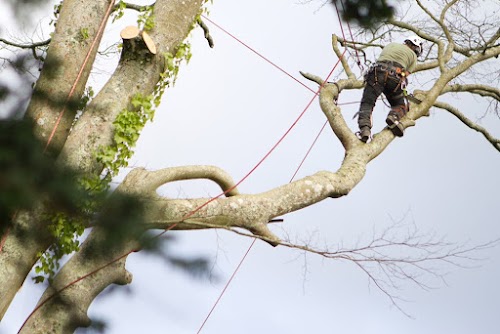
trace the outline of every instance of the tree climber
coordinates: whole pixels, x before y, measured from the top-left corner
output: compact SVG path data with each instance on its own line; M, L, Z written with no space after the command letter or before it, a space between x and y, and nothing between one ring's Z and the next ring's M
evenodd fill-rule
M408 112L408 108L405 102L404 89L407 84L407 76L415 69L417 61L417 57L421 55L423 51L423 41L417 36L412 36L405 40L403 44L397 43L391 43L385 46L376 62L369 69L365 76L366 85L365 85L358 115L358 123L360 131L357 133L360 140L366 143L371 136L372 120L372 113L377 99L383 92L391 106L391 109L386 119L386 123L395 136L402 137L404 133L404 128L399 121Z

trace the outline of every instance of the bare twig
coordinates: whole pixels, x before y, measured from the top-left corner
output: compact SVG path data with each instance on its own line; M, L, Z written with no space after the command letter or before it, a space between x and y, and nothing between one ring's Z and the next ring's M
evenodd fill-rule
M470 128L479 132L486 138L486 140L492 144L494 148L500 152L500 139L494 137L483 127L472 121L468 118L456 108L447 103L437 101L433 105L437 107L448 111L459 119L463 123Z
M148 9L151 5L140 5L124 2L123 2L125 6L126 9L130 9L138 11L144 11ZM115 11L119 9L120 5L121 4L117 4L113 7L113 11Z
M28 44L21 43L17 43L0 37L0 42L1 42L7 45L19 48L26 49L34 49L38 47L50 45L51 39L50 38L44 41L36 42Z
M490 97L496 100L500 101L500 89L498 88L480 84L452 84L454 85L449 85L444 88L442 92L444 93L453 92L467 92L485 97Z
M368 278L390 301L397 309L409 317L400 304L403 300L398 293L405 282L409 282L426 291L439 287L428 283L429 278L438 279L441 283L445 284L446 267L441 264L461 268L472 268L471 264L482 259L473 255L477 253L500 245L500 239L493 240L485 243L476 245L458 244L447 242L431 234L418 233L416 226L400 222L396 222L381 232L373 234L371 238L365 244L348 247L338 245L334 247L318 249L307 244L303 245L287 241L280 241L277 245L318 255L328 259L346 261L353 263L366 274ZM264 236L252 235L233 228L227 227L226 229L237 234L270 242Z

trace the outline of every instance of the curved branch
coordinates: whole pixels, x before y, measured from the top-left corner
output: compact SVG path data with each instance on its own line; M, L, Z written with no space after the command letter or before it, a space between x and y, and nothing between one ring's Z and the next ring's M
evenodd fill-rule
M347 151L360 144L361 143L352 130L348 126L342 114L340 109L335 102L337 99L340 92L345 89L359 89L364 86L364 82L360 80L350 79L345 80L340 80L333 84L326 85L320 92L320 105L322 110L326 116L333 131L344 147Z
M336 102L340 93L344 89L358 89L363 88L364 82L353 78L345 80L340 80L334 83L327 83L323 85L320 94L320 104L321 108L328 120L331 128L346 150L348 150L357 145L359 145L360 141L350 129L347 125L339 107L337 106ZM324 80L317 76L308 73L300 72L302 76L321 85L323 84Z
M492 144L494 148L500 152L500 139L494 137L483 127L474 122L469 119L462 113L456 108L446 103L438 101L434 103L434 106L448 111L456 117L463 123L470 128L480 133L485 137L488 142Z
M370 158L370 145L363 146L359 140L358 149L354 149L348 152L339 170L332 172L323 171L288 184L273 189L263 193L252 195L238 195L227 198L216 197L211 199L198 198L194 199L167 199L151 193L151 184L141 182L147 178L148 172L141 170L129 174L119 188L123 187L127 193L139 196L146 207L145 218L147 228L162 229L186 229L214 227L237 227L246 229L257 235L279 241L267 228L268 222L274 218L312 205L329 197L340 197L349 193L364 176L367 164Z
M303 77L316 83L319 85L323 85L324 84L324 80L320 77L316 75L311 74L306 72L299 71L299 72Z
M167 183L181 180L208 179L218 184L226 197L240 195L235 183L230 175L219 167L211 166L196 165L194 166L187 166L168 168L155 171L148 171L142 168L136 168L129 173L130 177L127 176L128 182L135 182L137 187L141 188L141 192L154 192L159 187Z

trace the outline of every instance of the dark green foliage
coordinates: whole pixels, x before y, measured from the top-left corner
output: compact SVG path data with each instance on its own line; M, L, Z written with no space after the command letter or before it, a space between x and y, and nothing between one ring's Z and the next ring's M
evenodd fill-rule
M103 238L97 242L97 246L103 254L107 254L121 248L124 243L133 240L141 240L144 233L144 229L141 223L143 220L143 206L141 202L134 197L122 194L115 193L103 202L103 210L95 216L94 224L103 230Z
M15 120L0 121L0 218L4 226L18 209L31 209L38 200L45 200L50 198L50 206L57 210L73 215L79 211L79 202L84 198L85 194L75 183L75 173L66 169L59 168L55 165L53 160L43 153L43 147L33 134L33 124L28 120L19 121Z
M384 21L393 16L394 12L394 7L390 6L387 0L330 0L340 11L343 19L349 22L354 22L365 28L368 28L373 26L379 22Z
M48 0L2 0L6 5L12 9L17 19L29 21L31 13L34 8L40 7L45 4L49 2Z
M171 256L166 260L173 266L182 270L188 274L195 278L201 278L205 277L210 276L209 268L210 264L206 258L204 257L189 258L183 257L184 258Z

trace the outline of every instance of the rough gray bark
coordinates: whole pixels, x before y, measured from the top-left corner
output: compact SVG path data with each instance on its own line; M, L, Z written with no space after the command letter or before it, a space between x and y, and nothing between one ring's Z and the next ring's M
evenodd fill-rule
M97 52L97 48L102 36L101 24L106 24L114 1L110 0L103 1L95 0L84 1L78 0L63 1L55 31L49 47L47 57L27 112L28 116L37 121L36 134L41 138L43 143L47 143L51 135L55 125L61 115L61 119L48 148L53 155L57 155L64 144L76 112L75 108L66 102L80 100ZM78 20L75 20L75 13L78 13ZM85 62L86 66L82 67ZM81 78L76 81L77 77Z

